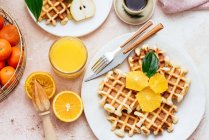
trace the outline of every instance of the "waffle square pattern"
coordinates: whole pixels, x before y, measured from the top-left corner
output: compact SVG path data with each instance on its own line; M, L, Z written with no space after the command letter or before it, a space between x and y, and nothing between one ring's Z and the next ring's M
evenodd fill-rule
M114 114L108 114L110 115L106 118L110 121L111 121L112 125L112 131L114 131L114 133L120 137L124 137L125 136L125 132L129 132L128 133L129 136L133 136L135 134L140 133L140 130L138 126L137 128L137 124L139 121L139 117L138 117L133 114L129 114L125 112L124 113L123 111L121 116L118 116Z
M113 113L119 116L123 115L122 114L122 110L126 110L129 114L130 113L135 109L138 104L137 100L136 100L135 96L137 92L126 88L125 86L125 82L126 76L120 70L116 69L117 70L111 71L108 73L103 81L100 85L98 92L102 99L100 103L104 108L106 110L110 113Z
M59 22L63 25L67 23L70 18L69 16L70 14L70 1L68 2L64 0L43 0L43 5L41 13L39 20L39 21L46 20L46 23L47 25L50 24L54 26Z
M184 69L170 61L163 51L158 48L149 48L148 45L144 45L141 49L139 48L135 49L134 54L128 58L128 64L131 71L142 71L142 62L144 58L148 52L154 52L158 58L159 62L159 67L158 72L164 75L168 83L168 89L161 94L162 98L162 102L160 107L151 112L143 112L140 108L140 104L136 98L138 92L130 89L126 89L126 74L118 69L108 72L103 81L99 84L98 95L101 97L100 104L104 109L107 113L107 119L111 122L112 126L111 130L119 137L124 137L126 133L130 136L137 134L148 135L152 134L157 135L163 133L164 131L171 132L174 130L174 125L178 122L178 118L174 115L177 111L176 105L182 101L186 94L189 88L190 82L186 76L188 71Z
M178 119L174 116L174 112L178 111L177 110L177 107L173 105L171 106L164 103L162 103L160 107L154 111L152 112L147 113L145 112L135 111L134 114L139 117L139 121L136 125L140 128L141 132L146 135L149 135L151 131L154 135L156 135L163 132L165 130L169 131L167 132L172 132L173 130L174 124L178 122L177 121Z

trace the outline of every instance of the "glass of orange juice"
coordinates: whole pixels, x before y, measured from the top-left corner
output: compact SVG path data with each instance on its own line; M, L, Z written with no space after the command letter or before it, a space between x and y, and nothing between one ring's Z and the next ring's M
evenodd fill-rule
M65 78L75 78L79 76L83 71L85 67L86 61L87 63L88 54L87 50L84 44L80 39L73 37L63 37L53 43L49 51L49 59L53 69L57 74Z

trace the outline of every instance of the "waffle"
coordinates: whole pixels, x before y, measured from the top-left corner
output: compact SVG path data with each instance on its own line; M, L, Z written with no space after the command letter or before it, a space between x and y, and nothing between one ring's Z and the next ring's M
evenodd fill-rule
M46 23L47 25L50 24L55 26L56 25L58 21L63 25L67 23L70 18L69 16L70 14L70 2L68 2L64 0L43 0L43 5L41 13L39 20L39 21L46 20Z
M173 131L173 126L176 122L177 124L177 119L174 115L177 109L177 107L173 105L174 106L170 106L164 103L162 103L160 107L161 108L159 108L152 112L147 113L145 112L141 112L135 111L134 114L135 115L139 117L139 122L136 124L138 128L139 127L142 134L149 135L150 133L154 133L154 135L156 135L163 132L165 130L167 130L169 132Z
M116 69L116 70L108 72L108 73L103 81L100 85L98 92L99 95L101 95L102 99L100 103L108 112L113 113L119 116L123 115L122 114L122 110L126 110L128 112L126 113L131 113L138 105L137 98L136 100L135 96L137 92L129 89L125 88L125 76L121 71Z
M187 71L173 64L169 61L168 57L166 57L163 51L157 48L153 49L147 47L149 46L145 45L140 49L139 48L135 49L135 55L131 57L128 58L129 66L131 71L141 71L142 69L142 63L143 59L147 53L152 51L153 52L155 53L159 60L159 72L162 74L164 74L168 82L168 87L167 91L162 94L163 102L169 105L173 105L173 101L175 101L180 102L183 98L187 91L188 90L190 81L189 80L185 78Z
M189 87L190 81L185 77L187 73L187 71L183 69L178 66L175 65L170 62L167 62L166 67L161 69L160 73L164 74L164 75L168 82L168 89L162 94L163 100L163 102L169 104L169 105L173 105L173 101L176 100L174 101L180 102L183 98L187 92Z
M133 136L135 134L140 133L140 129L135 125L139 122L139 118L136 116L132 114L127 114L129 113L122 112L122 116L118 116L114 114L108 114L110 115L106 118L110 121L111 121L112 125L112 131L114 131L116 135L120 136L118 137L123 137L125 136L125 132L129 132L128 133L129 136Z
M119 70L110 71L107 75L104 80L100 85L99 90L99 95L101 95L102 99L100 103L107 110L108 114L107 118L112 124L112 129L117 136L124 137L126 131L131 136L137 133L141 133L147 135L153 134L156 135L163 133L166 129L168 132L172 132L174 128L174 124L179 120L174 115L178 108L174 105L175 101L180 102L186 94L189 87L190 81L186 77L187 71L174 64L169 61L168 57L166 57L163 51L157 48L153 49L149 48L145 45L141 49L137 48L134 55L128 59L129 66L131 71L142 71L142 61L146 54L151 51L155 53L159 60L159 68L158 72L164 75L168 83L168 89L162 94L162 101L161 106L152 112L144 112L141 110L137 100L135 96L138 92L125 88L125 83L126 75Z
M157 48L153 49L148 47L147 45L143 45L141 49L140 48L136 48L134 52L135 52L134 55L135 56L130 56L128 59L129 66L131 71L142 71L142 63L143 59L149 51L150 52L154 52L158 58L159 60L159 67L162 68L165 66L166 60L168 58L165 58L165 55L163 51Z

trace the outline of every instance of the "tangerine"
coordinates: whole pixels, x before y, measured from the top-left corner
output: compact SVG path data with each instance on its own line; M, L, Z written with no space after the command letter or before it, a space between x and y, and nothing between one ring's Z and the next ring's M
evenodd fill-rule
M11 78L14 74L15 73L15 69L14 68L10 66L7 66L3 68L0 72L1 82L2 86L4 86Z
M14 68L16 68L18 64L21 54L21 50L18 46L14 46L13 48L12 46L12 52L10 56L7 60L7 63Z
M0 39L0 61L2 61L8 58L10 55L12 51L11 45L10 44L7 40L3 39Z
M5 20L3 16L0 16L0 29L2 29L4 25L4 22Z
M10 42L11 46L14 46L18 44L20 40L20 38L18 30L16 26L9 24L7 25L5 25L0 32L0 38L2 38L8 40Z

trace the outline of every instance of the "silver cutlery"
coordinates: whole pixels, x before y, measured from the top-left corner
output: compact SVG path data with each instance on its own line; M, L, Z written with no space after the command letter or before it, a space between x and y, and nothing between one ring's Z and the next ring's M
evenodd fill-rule
M119 52L109 64L103 69L100 72L96 73L95 73L86 79L85 78L85 82L92 80L102 75L115 68L124 62L124 61L129 55L133 50L134 48L144 41L152 36L159 31L164 28L162 24L160 23L157 25L149 31L147 32L133 44L129 47Z
M148 28L152 25L153 25L153 22L151 21L149 21L145 23L142 27L138 29L134 35L133 35L125 42L119 47L115 50L110 52L105 53L104 55L100 57L92 67L91 69L94 73L98 73L99 72L107 66L114 58L117 53L125 46L134 39L141 34Z

